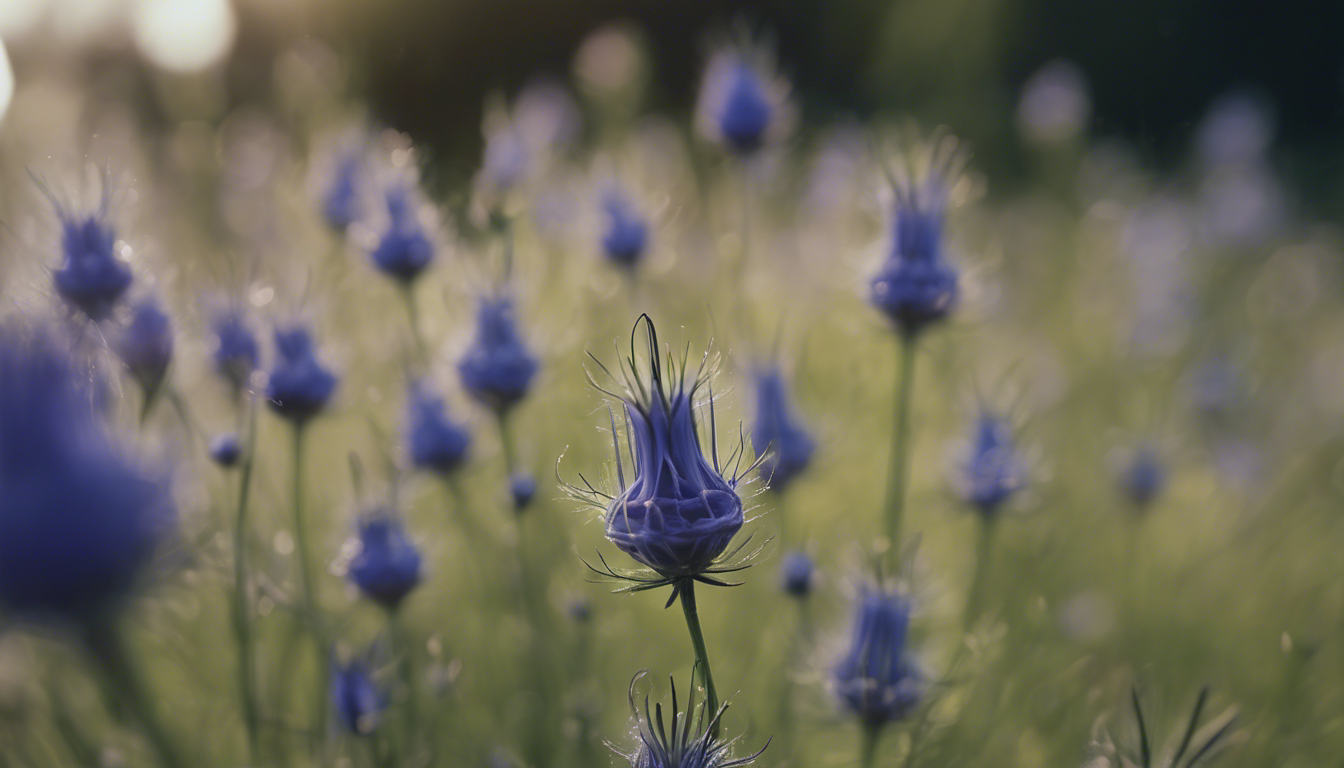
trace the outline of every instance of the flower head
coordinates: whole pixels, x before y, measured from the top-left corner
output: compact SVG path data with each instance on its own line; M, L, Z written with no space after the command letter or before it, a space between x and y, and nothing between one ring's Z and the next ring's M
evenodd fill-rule
M338 383L335 375L318 361L311 332L305 327L298 325L285 329L276 329L275 342L279 358L269 377L267 396L272 409L281 416L297 424L302 424L322 411L326 406Z
M963 464L962 489L964 499L986 516L992 516L1024 485L1026 470L1015 448L1011 428L1007 421L987 411L976 418L969 451Z
M518 403L528 392L538 368L537 360L528 349L519 333L512 300L508 296L482 297L478 305L476 332L472 343L458 364L458 370L464 387L474 398L498 412L506 411Z
M243 448L236 434L232 433L221 433L211 440L208 451L211 459L222 468L230 468L236 465L242 455Z
M1161 493L1167 483L1167 473L1161 457L1151 445L1142 445L1134 449L1119 471L1119 479L1121 490L1137 511L1146 510Z
M419 217L418 202L412 188L402 181L391 185L384 194L388 215L388 226L371 255L372 261L379 270L398 281L409 284L427 268L435 256L435 245L427 234Z
M57 212L62 232L61 241L62 263L53 273L53 283L56 291L65 302L95 321L106 319L129 288L133 279L131 268L113 251L116 237L108 216L106 198L97 211L86 215L73 214L57 204Z
M162 382L173 355L174 341L172 325L169 317L154 298L145 298L131 308L130 321L121 329L114 342L114 348L116 353L145 392L155 392Z
M900 594L877 587L865 587L858 599L849 647L832 671L832 682L841 705L872 728L906 717L919 701L923 688L921 676L906 648L910 609L909 601Z
M951 175L958 160L950 141L935 144L928 166L919 179L912 173L893 180L895 195L891 250L871 284L870 302L880 310L906 335L913 335L947 316L955 306L959 292L957 271L947 262L942 241Z
M520 511L529 506L535 496L537 488L537 481L532 475L518 471L509 478L509 486L510 494L515 510Z
M216 370L230 385L236 391L241 391L260 363L259 345L255 335L243 314L235 309L216 316L213 326L215 341L213 361Z
M761 477L769 488L781 491L809 466L816 444L791 410L786 383L780 370L773 367L757 372L756 377L756 416L751 435L757 455L767 455L761 466Z
M649 236L649 224L636 208L630 198L621 190L613 188L603 196L602 203L607 221L602 237L602 248L605 255L612 263L625 268L633 268L643 257L647 248Z
M454 422L448 417L444 401L424 383L412 384L409 392L406 425L405 429L411 462L417 468L445 475L454 471L466 461L471 443L471 435L464 426Z
M91 394L66 351L46 332L21 333L11 328L0 332L0 489L0 607L13 616L78 620L97 616L127 597L161 541L172 531L177 517L165 477L137 467L107 433L95 409Z
M790 553L784 560L781 570L781 580L784 591L791 596L801 598L808 596L812 591L814 576L814 564L811 557L805 552L801 550L797 550Z
M362 163L360 155L357 151L346 149L336 160L332 175L322 193L320 202L323 219L332 230L343 234L360 215L360 183L362 175Z
M718 725L729 706L726 702L715 712L708 712L703 704L697 711L694 700L695 686L693 680L689 688L686 710L680 711L673 681L670 723L664 719L662 704L656 704L651 711L647 695L640 708L634 689L648 671L641 671L632 680L629 692L630 708L635 719L639 743L629 753L612 747L619 755L629 761L632 768L731 768L751 763L763 753L766 747L749 756L733 760L728 754L737 739L721 740L717 736Z
M349 578L367 598L388 608L396 608L401 602L421 581L421 555L407 536L400 522L387 513L379 513L362 520L359 525L359 551L350 563L348 571Z
M712 390L709 397L711 462L703 453L695 413L695 397L709 382L708 353L696 375L688 382L686 359L663 358L652 321L644 314L635 325L629 358L622 361L624 394L604 391L622 401L634 477L627 483L617 438L617 473L621 491L613 496L601 493L585 482L585 488L570 488L575 497L604 508L606 535L618 548L658 574L647 579L605 571L609 575L637 582L635 589L648 589L690 578L713 584L723 584L706 575L739 570L746 566L724 566L724 560L746 545L725 556L725 551L744 523L743 503L735 489L742 474L725 477L715 445ZM642 324L646 333L648 354L647 373L638 371L633 341ZM744 447L740 444L726 463L739 467ZM611 428L615 439L615 415Z
M786 108L784 83L777 82L760 52L744 46L722 50L711 58L706 69L698 106L700 122L705 133L735 154L746 156L757 152L784 123Z
M333 665L331 692L333 703L342 724L353 734L361 736L371 734L377 725L380 714L387 704L387 697L375 682L367 662L357 659L344 664Z

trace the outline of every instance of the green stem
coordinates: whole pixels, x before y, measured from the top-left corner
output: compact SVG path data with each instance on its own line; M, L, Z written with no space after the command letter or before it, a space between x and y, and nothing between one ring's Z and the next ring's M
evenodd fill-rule
M392 643L399 660L398 668L405 691L405 753L412 754L416 753L419 736L419 689L415 672L415 662L414 658L415 644L404 626L400 611L394 608L388 612L388 625Z
M147 740L158 756L160 764L168 768L185 768L189 764L159 717L143 678L119 631L106 619L94 619L82 629L86 648L99 668L110 700L120 703L139 724Z
M248 572L247 519L249 494L253 469L256 440L256 399L250 397L247 420L247 442L240 469L238 498L233 533L234 559L234 577L232 610L238 665L239 692L246 731L250 761L256 763L258 755L259 712L257 707L255 685L255 662L250 621L250 600L247 579Z
M694 590L694 579L684 578L677 586L696 659L696 663L706 692L706 705L709 719L712 719L719 709L719 700L715 686L705 642L699 619ZM718 724L716 721L713 735L717 737Z
M410 282L402 282L401 287L402 296L407 312L411 333L417 354L422 364L428 365L429 360L428 350L422 334L418 305L414 292L414 284Z
M963 616L963 633L971 632L983 609L984 594L991 570L992 547L996 526L996 517L982 517L979 522L975 564L971 583L967 595Z
M906 499L909 468L909 420L914 380L916 344L914 338L906 333L899 336L900 347L898 380L897 384L887 493L885 502L886 516L886 536L889 549L889 561L893 566L897 565L901 552L901 530Z
M506 480L511 479L516 467L516 457L514 447L508 427L508 414L505 410L496 409L495 413L506 471Z
M313 562L307 528L304 501L304 440L306 432L303 424L296 424L292 431L293 441L293 506L296 554L300 571L304 620L314 643L315 655L316 700L314 704L314 712L312 737L314 753L318 752L325 735L326 725L328 677L326 666L327 653L313 567Z
M875 764L876 753L881 734L881 727L864 724L861 729L860 764L861 768L872 768Z

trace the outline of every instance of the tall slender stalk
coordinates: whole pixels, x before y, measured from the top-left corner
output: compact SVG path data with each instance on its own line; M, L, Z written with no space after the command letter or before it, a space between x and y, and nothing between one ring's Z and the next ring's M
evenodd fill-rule
M410 282L403 282L400 287L404 304L407 312L411 333L415 348L421 364L428 365L429 361L428 349L421 330L420 314L417 301L414 292L414 284Z
M293 466L293 507L296 554L299 566L304 619L314 644L315 677L316 681L312 738L314 753L318 750L326 732L327 695L329 682L326 667L327 652L318 598L304 504L304 452L306 431L303 424L296 424L292 430L293 442L292 454Z
M699 619L694 589L694 580L686 577L677 586L696 659L696 664L706 691L706 706L710 718L719 711L719 700L713 677L705 642ZM718 721L714 721L713 736L718 736Z
M895 401L887 495L885 502L886 520L886 536L889 549L888 560L893 567L898 565L901 547L901 532L906 501L909 470L909 421L915 372L916 341L913 335L902 333L898 335L899 341L899 367Z
M232 599L232 615L238 666L239 692L248 745L250 762L256 763L258 755L259 713L256 700L255 681L256 671L251 629L251 607L247 580L248 568L247 515L256 441L256 397L251 397L248 404L246 445L240 468L237 503L233 532L234 562L234 579Z
M516 468L516 456L514 447L508 427L508 415L506 411L496 408L495 414L506 471L506 479L511 479Z
M993 549L993 541L998 520L992 516L982 516L979 521L975 563L972 580L967 595L967 599L963 614L963 632L971 632L983 609L984 592L987 587Z
M861 768L872 768L875 764L876 753L881 734L881 727L867 724L862 724L861 729L860 762Z
M404 752L408 755L414 755L418 750L417 746L420 734L419 715L419 688L414 657L415 645L410 633L406 630L401 613L398 609L394 608L388 611L388 628L394 650L398 658L398 670L406 695L404 712L405 734Z
M92 620L83 627L83 637L86 649L98 667L109 703L124 707L139 725L163 768L187 768L189 763L160 718L141 673L132 655L126 647L122 633L105 616Z

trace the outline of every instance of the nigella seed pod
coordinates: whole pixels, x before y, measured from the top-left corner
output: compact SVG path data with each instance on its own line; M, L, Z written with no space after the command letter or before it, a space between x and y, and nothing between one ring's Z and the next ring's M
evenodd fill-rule
M338 233L344 233L360 216L360 182L362 174L361 158L357 152L345 151L337 160L332 176L322 194L320 203L323 219L332 230Z
M259 345L254 333L241 312L230 310L217 316L213 325L215 343L213 361L216 372L225 379L235 392L239 392L245 387L253 372L258 368L260 361Z
M416 468L446 475L451 473L463 465L467 459L471 443L471 436L464 426L449 419L444 401L424 383L416 383L410 388L405 429L411 462Z
M509 484L510 494L516 511L521 511L528 507L535 496L537 488L537 481L530 475L522 473L516 473L510 479Z
M608 220L602 236L602 251L612 263L623 268L632 268L641 261L646 251L649 237L649 225L628 197L620 189L611 189L603 198L603 208Z
M743 504L735 490L744 446L739 445L728 461L736 467L732 478L724 476L715 446L712 390L709 399L709 439L713 461L707 460L700 443L695 411L696 395L709 384L708 352L695 376L688 382L686 360L663 359L652 320L642 314L632 333L630 357L623 361L623 394L606 393L621 399L634 475L627 486L617 438L617 474L621 489L614 497L588 486L569 488L575 498L600 507L604 504L605 534L618 548L656 573L658 578L645 578L606 570L607 575L640 583L646 588L691 578L712 584L722 584L707 575L745 568L724 565L725 551L744 523ZM648 367L645 372L636 371L635 338L643 325L647 341Z
M137 466L112 439L95 410L87 379L79 372L66 351L48 332L22 332L10 327L0 331L0 507L0 608L10 617L75 621L98 618L129 596L157 548L175 529L176 513L166 477Z
M832 671L832 683L841 705L868 726L875 728L906 717L919 702L923 688L922 677L906 648L910 606L905 596L876 587L865 587L859 597L848 649Z
M404 183L395 183L385 192L385 200L388 213L388 227L371 254L372 261L379 270L397 281L408 284L412 282L430 265L435 255L435 246L425 231L417 210L418 202L411 188Z
M781 571L781 581L783 590L789 595L798 598L805 598L812 592L814 573L814 565L810 556L805 552L799 550L790 553L785 559Z
M311 332L303 326L295 326L285 329L277 329L274 336L279 359L270 374L266 396L273 411L295 424L302 424L320 413L326 406L338 383L337 377L318 361Z
M232 468L237 464L242 455L242 444L235 433L223 433L216 436L211 440L208 451L211 459L222 468Z
M943 319L954 309L959 295L958 273L946 260L943 244L943 233L951 176L959 160L951 141L942 141L933 148L929 166L920 179L913 174L894 179L895 205L891 248L886 259L871 282L870 302L885 315L908 337Z
M993 516L1025 483L1025 468L1015 449L1010 425L1003 419L991 413L982 413L976 420L970 448L963 465L962 490L963 498L986 517Z
M737 739L721 739L717 736L719 725L729 705L725 702L716 712L708 712L704 703L697 709L694 699L696 686L693 679L689 687L685 712L679 708L675 682L671 680L671 722L664 720L662 703L651 708L646 695L642 707L637 703L636 686L647 673L646 669L634 676L629 691L629 704L636 723L637 745L628 753L612 747L616 753L628 761L633 768L732 768L749 764L763 754L769 742L759 752L735 760L728 755Z
M58 295L68 304L96 322L106 319L129 288L133 279L131 269L114 251L115 233L108 219L108 203L106 198L97 212L82 216L74 214L57 205L57 213L62 230L61 243L62 265L53 272L53 284Z
M331 690L332 701L341 722L350 733L360 736L370 735L377 727L381 712L387 706L387 697L375 682L368 664L362 660L353 660L346 664L337 663L333 666Z
M478 305L477 323L473 342L458 363L458 369L464 389L476 399L497 412L505 412L518 403L528 392L538 368L538 362L526 346L517 327L512 300L508 296L482 297Z
M172 326L170 319L153 298L145 298L131 308L130 320L114 338L114 350L132 376L146 393L155 392L162 383L173 355L174 341Z
M779 369L772 367L759 371L756 375L756 415L751 434L753 445L757 454L766 456L761 465L761 478L771 490L782 491L796 477L805 471L810 464L816 445L791 409L786 383Z
M359 552L350 562L348 573L350 581L357 586L365 597L389 609L395 609L421 581L421 555L408 537L401 523L385 512L372 515L359 523Z
M1145 445L1135 449L1121 469L1119 479L1122 492L1137 511L1145 511L1161 493L1166 486L1167 478L1166 470L1160 457L1153 447Z

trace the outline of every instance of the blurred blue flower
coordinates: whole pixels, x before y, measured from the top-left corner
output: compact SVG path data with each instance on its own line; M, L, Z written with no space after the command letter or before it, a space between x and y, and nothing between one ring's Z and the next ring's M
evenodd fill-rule
M215 463L224 468L230 468L236 465L242 454L242 446L236 434L232 433L221 433L212 439L208 448L210 457Z
M987 517L995 514L1025 483L1025 468L1015 449L1010 425L1000 417L987 412L977 417L969 452L964 461L962 482L964 499Z
M478 304L476 331L472 343L458 363L458 369L464 388L477 400L498 412L505 412L520 401L528 392L538 368L538 361L527 348L518 330L512 300L506 296L483 297Z
M0 605L12 617L93 620L129 595L158 545L174 530L176 514L166 477L141 470L115 445L95 411L87 378L77 371L67 353L47 332L21 333L12 328L0 332L0 490Z
M162 382L172 358L174 345L173 331L170 319L154 298L145 298L134 305L131 309L130 321L123 327L114 339L113 348L127 369L146 393L155 392Z
M509 487L515 510L521 511L529 506L535 495L537 488L537 482L531 475L523 473L515 473L510 478Z
M130 286L133 279L131 268L114 253L115 233L107 217L106 204L98 212L83 216L72 214L58 206L57 211L62 230L61 247L63 264L53 272L53 282L56 291L63 300L95 321L106 319Z
M279 359L270 374L267 395L270 405L277 414L297 424L301 424L321 412L326 406L337 385L337 377L321 364L316 357L313 339L308 329L299 324L291 328L275 330L275 341Z
M1152 446L1142 445L1135 449L1121 470L1119 478L1122 490L1128 500L1139 510L1146 510L1165 488L1167 480L1167 473L1161 458Z
M215 370L237 391L241 391L260 364L259 343L241 311L231 310L216 316L213 326L215 341L213 359Z
M612 263L625 268L632 268L642 259L647 247L649 235L649 224L636 208L628 196L621 190L613 188L603 196L603 207L607 217L607 224L602 237L603 252Z
M955 306L959 292L957 271L946 261L942 241L948 191L942 171L935 164L922 181L898 181L895 186L896 197L891 249L885 261L871 282L870 300L907 336L912 336L929 325L946 317Z
M738 60L727 75L726 95L718 113L719 129L730 148L739 153L746 154L754 151L762 145L774 112L767 90L767 85L745 60Z
M329 227L336 232L343 233L360 217L360 183L362 172L361 159L358 152L347 150L337 159L332 177L323 192L321 199L321 209L323 217Z
M471 436L465 427L449 419L443 399L437 395L425 383L415 383L409 389L406 428L411 463L417 468L445 475L454 471L466 461L471 443Z
M784 560L781 572L783 589L789 595L800 598L806 597L811 593L813 585L814 565L811 557L805 551L797 550L790 553Z
M859 598L848 649L833 670L833 683L841 704L865 724L875 728L906 717L917 704L922 694L922 678L906 647L910 608L908 600L899 594L874 587L865 587Z
M734 489L737 481L724 478L719 467L706 460L699 441L694 412L695 395L708 378L700 374L687 386L685 369L677 370L675 360L669 358L666 363L673 381L669 392L653 322L641 315L648 337L649 369L645 377L631 370L627 378L627 394L623 397L634 458L634 478L608 505L605 516L606 536L623 551L665 578L697 577L702 581L744 523L743 504Z
M404 283L411 283L429 266L435 255L434 243L426 233L418 215L416 198L411 188L404 183L397 183L386 189L385 198L388 215L388 226L371 255L372 260L377 268L392 278Z
M421 582L421 555L407 536L402 524L387 513L377 513L359 522L359 552L351 561L348 570L348 577L366 597L389 609L394 609Z
M809 466L816 444L791 410L786 383L780 370L774 366L756 372L756 415L751 434L753 446L758 455L770 454L762 461L760 473L763 480L771 490L781 491Z
M510 125L491 132L486 137L480 177L484 185L491 191L497 193L507 193L522 182L527 174L530 154L526 140L517 128Z
M354 735L370 735L376 728L381 711L386 707L387 697L376 684L366 662L358 659L343 665L338 663L333 666L331 692L334 706L343 725Z
M616 753L630 762L631 768L731 768L748 764L757 759L766 748L743 758L731 759L728 754L736 739L721 739L717 737L720 722L729 705L725 702L716 712L706 713L703 709L697 714L694 698L696 687L693 680L689 687L685 712L679 708L674 681L671 686L672 695L670 723L664 720L661 703L652 709L646 696L641 707L636 699L635 687L648 671L642 671L632 680L629 692L629 704L636 723L636 732L639 742L632 751L626 752L613 748Z

